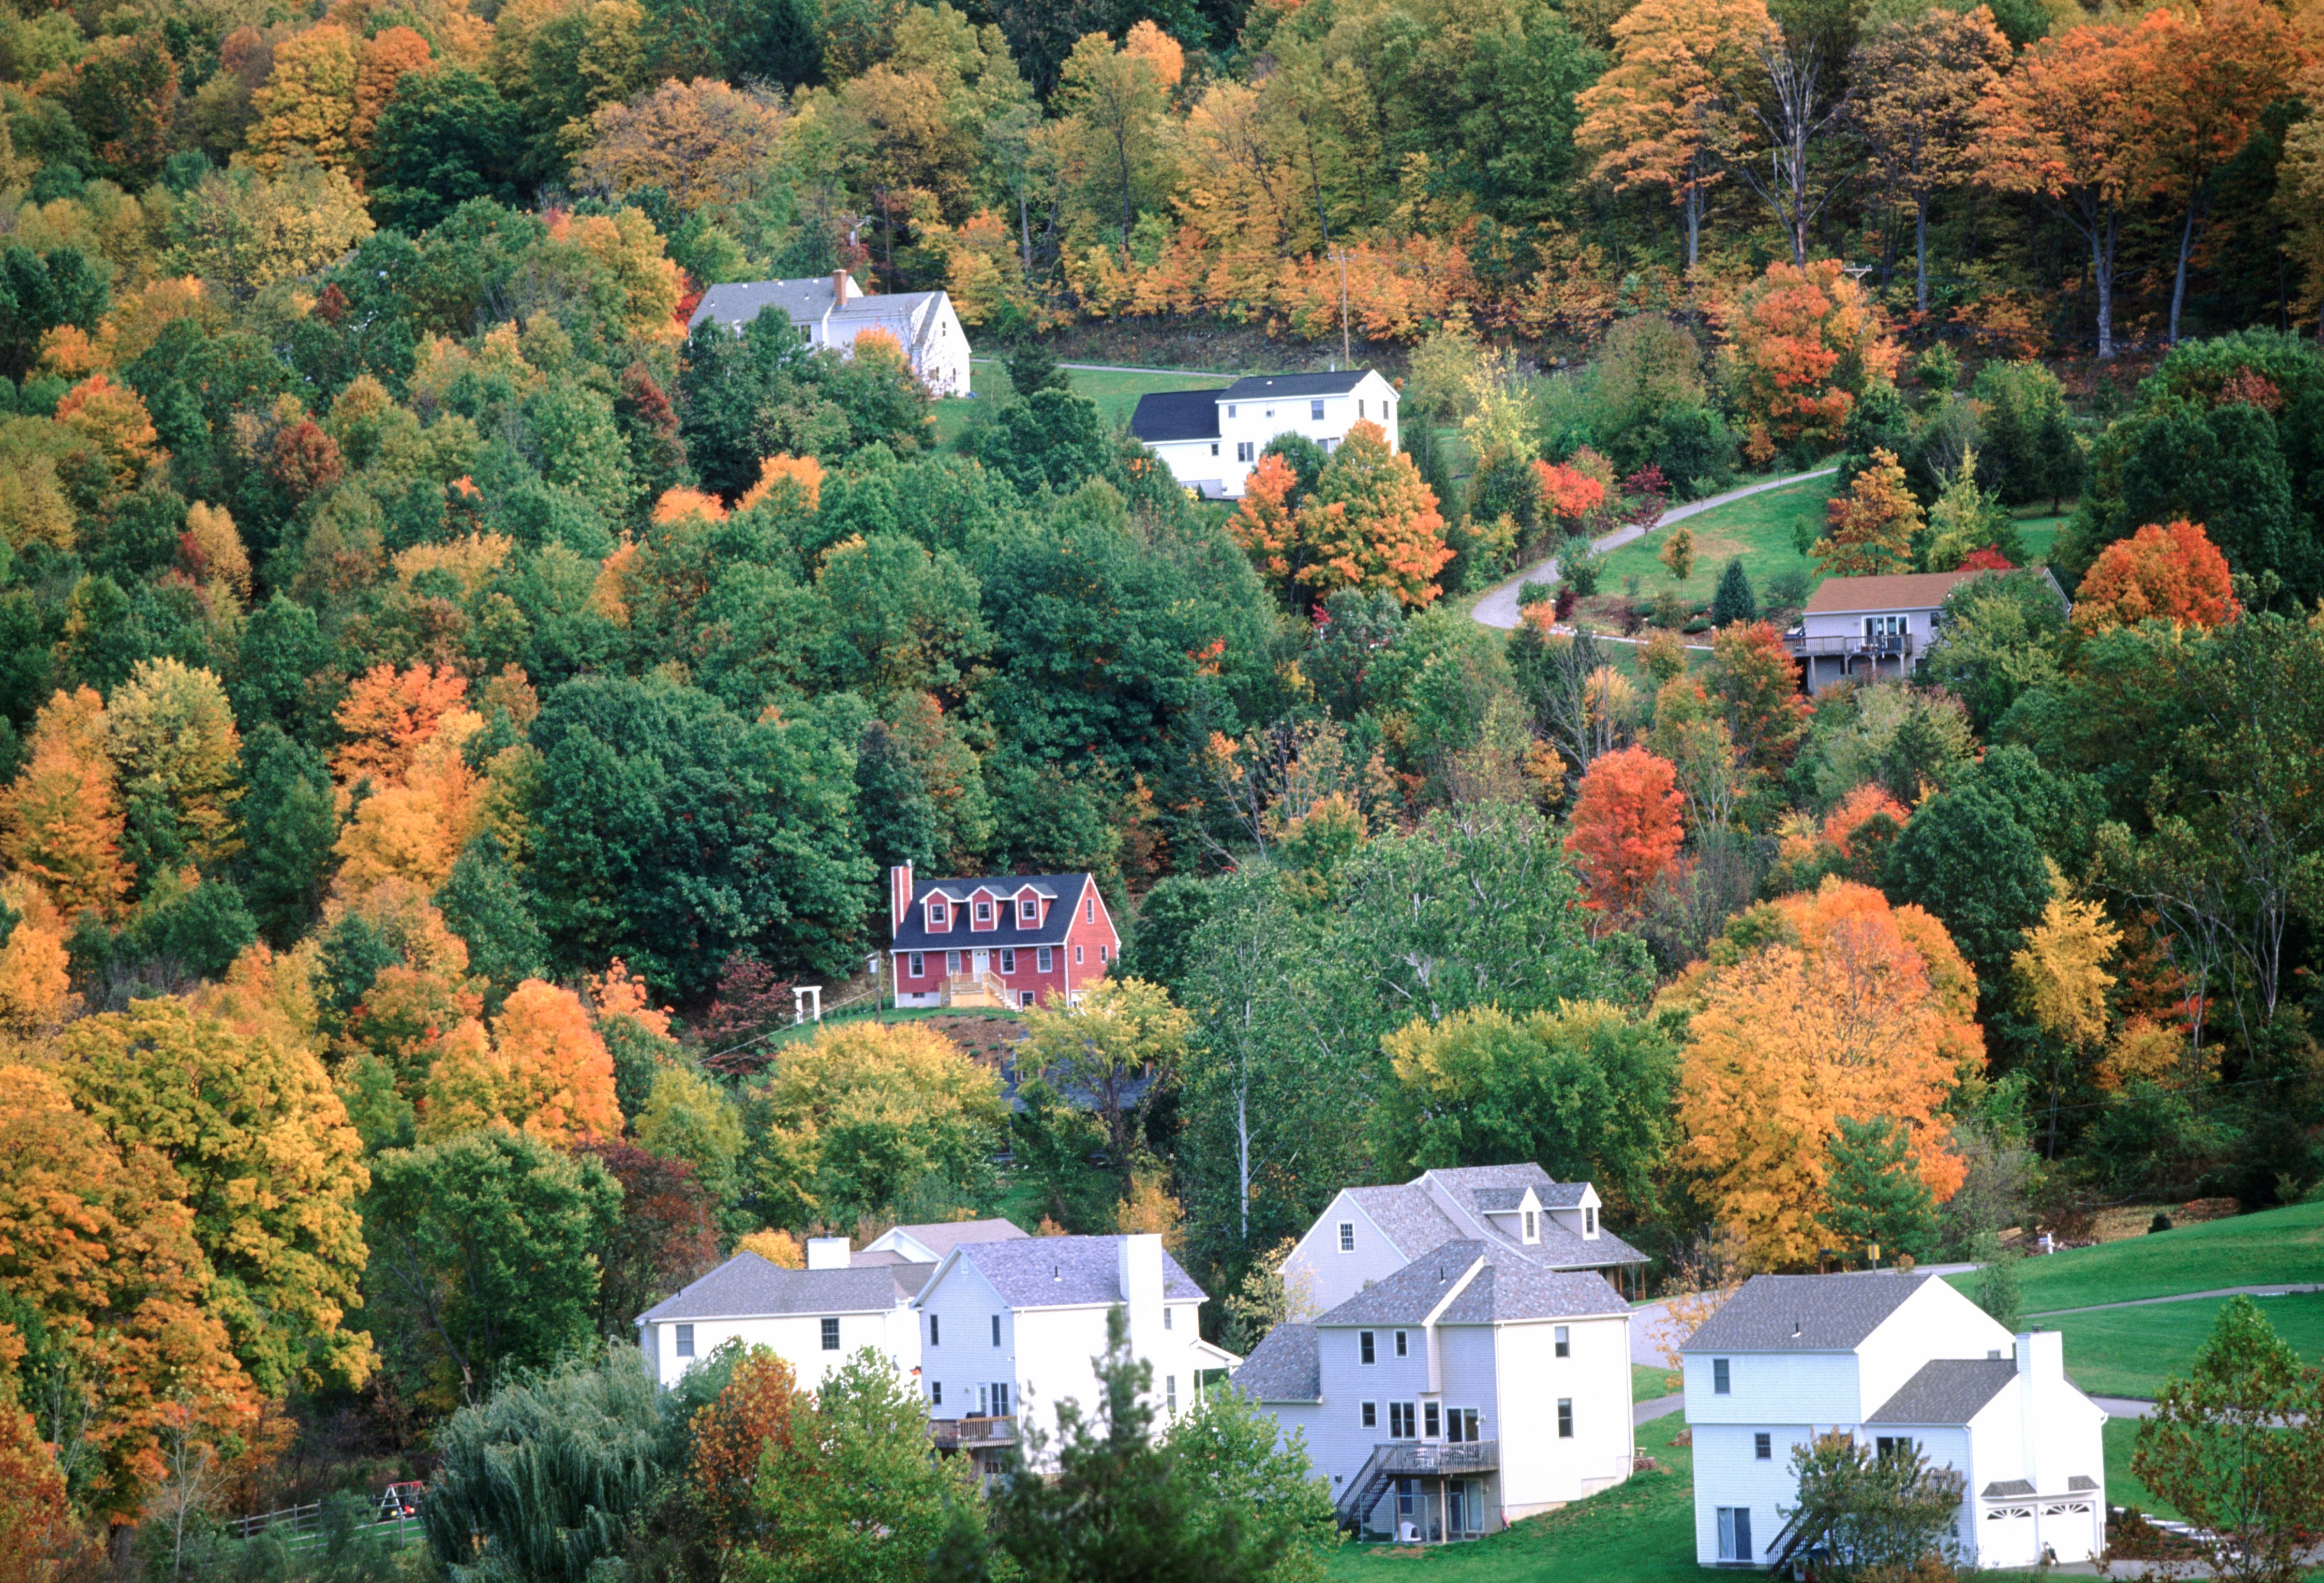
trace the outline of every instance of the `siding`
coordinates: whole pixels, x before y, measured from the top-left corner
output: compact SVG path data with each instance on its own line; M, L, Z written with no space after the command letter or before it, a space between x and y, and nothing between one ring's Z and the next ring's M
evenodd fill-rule
M840 1314L840 1349L832 1352L821 1348L821 1315L790 1315L762 1319L693 1321L694 1357L683 1359L676 1355L676 1321L640 1327L641 1344L655 1380L665 1388L673 1385L692 1367L730 1339L752 1347L764 1347L792 1365L801 1388L818 1388L828 1375L860 1349L869 1346L882 1354L905 1376L919 1363L919 1348L909 1310L900 1308L882 1313Z
M1730 1353L1730 1394L1715 1394L1711 1355L1687 1354L1683 1364L1684 1411L1689 1424L1723 1423L1852 1422L1858 1421L1858 1358L1854 1353Z
M1499 1326L1497 1438L1501 1441L1503 1505L1511 1519L1584 1496L1626 1477L1635 1440L1631 1414L1628 1327L1627 1316L1587 1321L1527 1322ZM1556 1404L1562 1398L1573 1401L1575 1437L1563 1440L1557 1437ZM1556 1323L1569 1326L1572 1355L1560 1359L1554 1349Z
M1316 1313L1326 1313L1370 1284L1393 1275L1408 1262L1345 1192L1340 1193L1285 1260L1286 1277L1306 1275ZM1354 1223L1355 1249L1348 1254L1339 1251L1338 1227L1342 1220Z

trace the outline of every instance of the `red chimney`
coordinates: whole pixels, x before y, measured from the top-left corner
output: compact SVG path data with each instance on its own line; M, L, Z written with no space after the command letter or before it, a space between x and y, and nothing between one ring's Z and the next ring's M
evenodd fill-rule
M835 306L844 307L847 300L848 276L844 270L835 270L832 277L835 294Z
M913 865L908 861L891 868L891 941L895 938L908 913L914 896Z

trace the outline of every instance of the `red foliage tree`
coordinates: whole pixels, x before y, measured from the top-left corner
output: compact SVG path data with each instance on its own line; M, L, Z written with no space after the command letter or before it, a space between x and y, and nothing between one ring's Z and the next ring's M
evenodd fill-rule
M1753 769L1775 773L1789 762L1805 732L1810 710L1800 691L1799 667L1784 646L1781 635L1769 622L1732 623L1714 635L1712 659L1707 674L1707 690L1718 704L1736 742Z
M282 429L276 437L267 468L272 477L296 499L304 499L337 483L344 474L344 464L337 444L310 419L302 419L299 423Z
M2235 617L2238 609L2227 561L2200 525L2181 520L2163 527L2150 524L2140 528L2131 538L2115 542L2101 552L2078 587L2073 619L2076 628L2090 633L2154 619L2208 630Z
M1683 841L1683 796L1676 788L1675 766L1642 748L1633 747L1594 759L1580 783L1565 848L1574 855L1589 906L1623 922L1634 917L1652 885L1666 870Z
M630 1144L599 1140L578 1145L574 1152L595 1155L619 1182L622 1190L622 1215L613 1235L600 1249L599 1333L621 1334L636 1315L711 1269L718 1261L718 1238L709 1199L689 1163L660 1157Z

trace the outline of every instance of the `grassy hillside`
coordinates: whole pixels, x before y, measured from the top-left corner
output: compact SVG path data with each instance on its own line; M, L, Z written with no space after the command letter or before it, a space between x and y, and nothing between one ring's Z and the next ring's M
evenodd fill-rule
M1670 588L1689 601L1709 600L1728 559L1739 554L1755 588L1763 592L1769 579L1786 570L1799 570L1816 581L1814 564L1797 552L1793 542L1794 525L1805 521L1821 532L1833 481L1828 475L1738 501L1684 520L1695 539L1695 563L1689 579L1674 584L1657 557L1673 529L1658 529L1610 553L1599 587L1603 594L1626 593L1625 577L1638 576L1640 595L1648 596Z
M2226 1299L2211 1299L2069 1315L2041 1322L2061 1332L2069 1373L2082 1389L2095 1394L2153 1399L2168 1377L2188 1374ZM2274 1329L2307 1359L2324 1358L2324 1295L2291 1295L2259 1300L2260 1307Z
M2324 1204L2308 1204L2176 1229L2171 1231L2028 1259L2021 1265L2025 1314L2036 1316L2061 1310L2262 1283L2324 1283ZM1974 1289L1974 1275L1948 1277L1965 1292Z
M1220 388L1231 382L1231 376L1194 373L1124 373L1067 370L1073 390L1095 402L1110 426L1126 421L1140 396L1157 391ZM936 402L936 428L939 444L950 444L965 429L979 402L1009 391L1006 364L1000 359L973 358L971 364L974 398L945 400Z

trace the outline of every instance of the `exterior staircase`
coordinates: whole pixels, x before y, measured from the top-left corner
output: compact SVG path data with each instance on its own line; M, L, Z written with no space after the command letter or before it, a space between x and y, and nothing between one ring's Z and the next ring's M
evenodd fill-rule
M1017 1008L1018 999L995 974L988 971L981 975L971 972L946 976L942 995L943 1004L949 1007L989 1007L998 1008Z
M1469 1477L1498 1470L1498 1441L1483 1440L1464 1442L1397 1441L1379 1444L1336 1503L1337 1518L1342 1526L1360 1530L1363 1522L1400 1477Z

